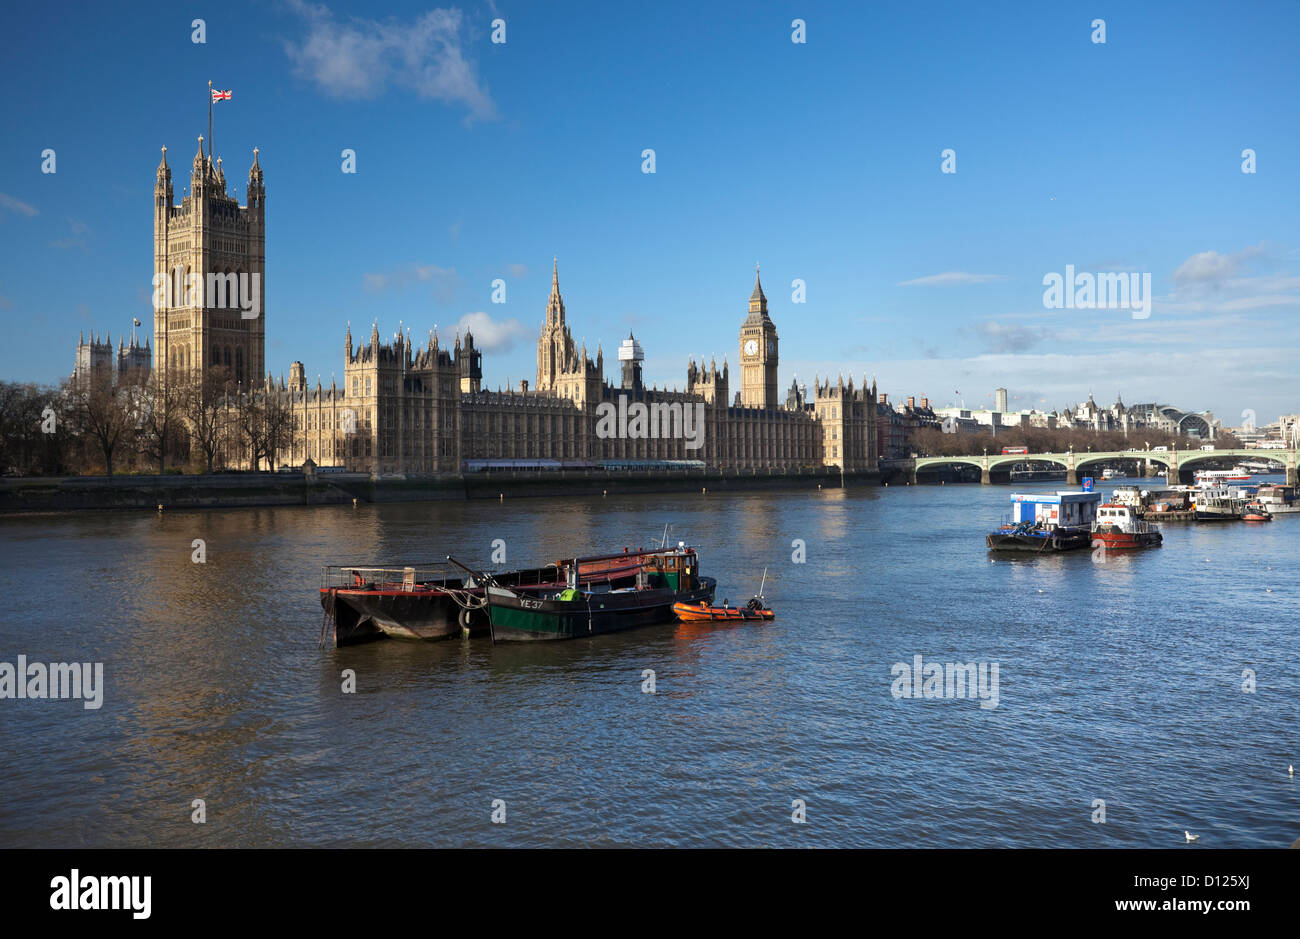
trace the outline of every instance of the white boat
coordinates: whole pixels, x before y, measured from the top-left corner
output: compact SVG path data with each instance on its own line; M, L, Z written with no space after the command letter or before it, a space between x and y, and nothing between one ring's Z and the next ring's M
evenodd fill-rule
M1117 478L1119 474L1112 468L1108 467L1103 470L1102 477L1103 481Z
M1203 487L1213 487L1232 482L1241 482L1250 481L1251 473L1243 467L1239 466L1231 470L1200 470L1195 473L1196 485Z
M1257 500L1271 515L1300 513L1300 497L1293 486L1273 484L1265 484L1260 486L1257 496Z

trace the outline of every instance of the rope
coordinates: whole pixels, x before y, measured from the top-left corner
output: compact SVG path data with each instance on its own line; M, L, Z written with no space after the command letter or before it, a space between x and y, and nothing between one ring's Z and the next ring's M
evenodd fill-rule
M327 633L327 628L334 620L335 616L336 588L331 588L328 592L329 601L327 606L323 608L322 626L318 640L318 648L324 648L325 640Z

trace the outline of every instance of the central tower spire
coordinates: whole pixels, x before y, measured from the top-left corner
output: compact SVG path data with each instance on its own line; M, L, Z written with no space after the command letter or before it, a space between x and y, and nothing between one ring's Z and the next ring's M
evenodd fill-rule
M767 314L767 300L761 286L761 282L759 274L759 265L756 263L756 273L754 289L749 300L749 311L751 314L756 313Z
M547 308L547 325L563 326L565 322L565 309L558 283L558 257L553 260L553 278Z

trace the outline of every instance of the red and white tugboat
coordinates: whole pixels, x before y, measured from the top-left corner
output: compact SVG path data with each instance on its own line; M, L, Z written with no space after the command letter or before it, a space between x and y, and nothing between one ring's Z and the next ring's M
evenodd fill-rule
M1244 521L1257 522L1271 521L1273 516L1260 500L1254 500L1246 504L1244 511L1243 517Z
M1153 547L1162 545L1162 536L1156 524L1138 519L1132 506L1117 502L1111 502L1099 506L1091 534L1091 546L1103 545L1108 549L1124 549Z

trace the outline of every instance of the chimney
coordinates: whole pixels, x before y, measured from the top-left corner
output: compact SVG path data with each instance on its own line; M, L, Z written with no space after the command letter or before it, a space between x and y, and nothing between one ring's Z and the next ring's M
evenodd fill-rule
M921 402L921 407L924 409L928 409L929 407L928 397L922 397Z
M883 405L888 405L888 393L881 393L879 396L879 403Z
M908 396L906 400L908 408L914 408L915 404L915 400L914 396Z

